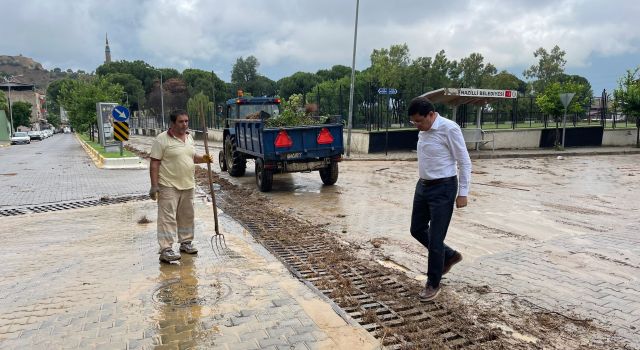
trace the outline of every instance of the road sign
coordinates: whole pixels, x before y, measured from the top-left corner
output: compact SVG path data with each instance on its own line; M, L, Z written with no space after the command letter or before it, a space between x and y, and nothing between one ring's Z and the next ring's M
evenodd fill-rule
M128 141L129 133L129 126L127 122L114 122L113 126L114 136L115 140L120 141Z
M397 89L391 88L379 88L378 90L378 94L385 95L393 95L398 93Z
M122 122L124 122L128 120L130 116L130 112L129 111L126 107L122 106L117 106L115 107L114 107L111 113L112 117L117 121Z
M575 93L561 93L560 96L561 101L565 109L567 107L572 99L574 97Z

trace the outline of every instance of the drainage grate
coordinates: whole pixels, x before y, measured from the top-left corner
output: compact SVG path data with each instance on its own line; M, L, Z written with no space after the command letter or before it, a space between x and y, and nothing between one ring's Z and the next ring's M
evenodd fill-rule
M149 199L149 195L144 194L132 195L113 197L103 197L99 199L69 202L57 203L23 207L18 208L4 209L0 209L0 217L4 217L22 215L36 213L41 213L58 211L71 209L75 209L98 206L116 204L134 201L140 201Z
M391 275L355 259L351 262L349 267L330 266L323 262L335 252L317 237L312 234L297 238L296 243L284 242L270 238L268 233L280 229L277 221L258 222L249 218L239 220L252 234L262 239L262 243L273 253L282 260L291 272L310 283L318 290L340 307L344 313L381 341L384 347L390 349L422 348L428 340L424 338L425 330L430 330L429 336L436 336L444 347L452 349L483 348L491 348L497 336L492 334L481 336L467 330L460 329L454 315L438 303L414 303L410 305L397 301L401 299L410 300L413 293ZM349 290L349 294L345 295L344 290Z

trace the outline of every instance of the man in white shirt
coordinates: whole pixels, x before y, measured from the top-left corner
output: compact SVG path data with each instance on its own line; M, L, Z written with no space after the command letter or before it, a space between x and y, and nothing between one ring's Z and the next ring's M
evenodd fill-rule
M462 255L448 246L444 242L453 211L454 202L459 209L466 206L470 183L471 163L460 128L456 123L439 115L435 110L433 105L426 97L417 97L410 102L408 112L411 122L419 131L417 147L419 179L415 190L410 231L413 237L428 249L428 278L424 290L419 294L422 301L434 300L440 292L440 280L454 265L462 260Z

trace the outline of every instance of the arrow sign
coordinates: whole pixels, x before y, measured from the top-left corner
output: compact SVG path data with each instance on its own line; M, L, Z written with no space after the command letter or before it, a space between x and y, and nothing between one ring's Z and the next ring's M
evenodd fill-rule
M398 93L397 89L391 88L379 88L378 90L378 94L385 95L393 95Z
M561 93L560 96L561 101L565 109L566 109L573 97L574 97L575 93Z
M114 107L111 113L112 117L117 121L122 122L124 122L128 120L130 116L130 112L129 111L126 107L122 106L117 106L115 107Z

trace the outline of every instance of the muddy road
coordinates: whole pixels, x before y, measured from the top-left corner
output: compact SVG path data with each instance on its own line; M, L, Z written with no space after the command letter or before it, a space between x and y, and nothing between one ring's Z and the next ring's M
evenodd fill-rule
M346 161L341 164L340 178L335 186L323 186L317 173L275 175L272 193L259 193L255 186L251 160L244 178L231 178L225 173L219 181L222 185L224 210L244 224L254 224L254 230L271 250L294 251L307 248L302 256L286 262L349 313L355 312L359 323L371 326L383 343L391 347L408 348L424 346L419 340L428 335L421 329L430 319L429 333L437 329L463 345L452 347L483 346L510 348L595 348L638 347L640 342L633 320L640 318L634 313L640 303L638 238L634 235L639 229L636 218L640 208L638 180L640 156L624 156L524 159L475 160L469 207L456 211L446 241L463 253L465 259L443 280L445 292L435 305L446 312L439 318L427 312L424 318L407 318L401 312L424 307L413 303L426 274L426 253L409 235L409 219L416 176L416 162L392 161ZM383 283L390 275L396 291L382 290L371 283L359 284L361 280ZM372 312L358 298L363 293L380 303ZM404 322L389 324L397 315ZM318 249L318 244L332 249Z

